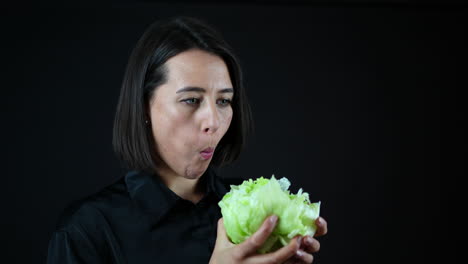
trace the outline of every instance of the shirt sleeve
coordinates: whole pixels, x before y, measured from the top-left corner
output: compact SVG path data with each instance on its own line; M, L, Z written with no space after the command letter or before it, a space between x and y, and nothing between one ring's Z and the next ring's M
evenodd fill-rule
M68 264L75 263L73 264L84 263L104 263L101 259L91 240L89 238L79 227L74 225L66 227L67 229L56 230L53 234L49 243L47 260L47 264Z

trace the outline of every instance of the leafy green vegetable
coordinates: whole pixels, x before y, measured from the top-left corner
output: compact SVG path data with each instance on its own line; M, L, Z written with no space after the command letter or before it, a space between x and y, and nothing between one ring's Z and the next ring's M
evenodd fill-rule
M260 253L266 253L274 251L288 244L294 236L299 235L303 236L307 235L314 236L316 229L315 220L319 217L320 202L314 203L310 203L309 194L299 189L298 194L290 194L288 189L290 186L290 181L284 177L278 180L272 175L271 179L266 179L262 177L255 180L250 179L237 186L231 184L231 189L218 204L220 206L227 235L234 244L239 244L251 236L259 229L266 217L274 214L278 216L278 223L268 239L258 251Z

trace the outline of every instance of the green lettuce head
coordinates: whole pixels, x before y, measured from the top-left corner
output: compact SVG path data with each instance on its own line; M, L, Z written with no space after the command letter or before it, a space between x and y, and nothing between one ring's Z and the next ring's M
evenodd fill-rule
M297 235L303 236L307 235L314 236L316 229L315 221L319 216L320 202L314 203L310 203L309 197L308 193L304 192L300 188L297 194L290 194L288 189L290 186L290 181L283 177L277 181L273 175L270 180L262 177L255 180L250 179L237 186L231 184L231 189L218 204L220 206L227 235L231 241L235 244L241 243L252 235L259 229L266 217L274 214L278 216L278 223L268 239L258 251L260 253L266 253L274 251L286 245Z

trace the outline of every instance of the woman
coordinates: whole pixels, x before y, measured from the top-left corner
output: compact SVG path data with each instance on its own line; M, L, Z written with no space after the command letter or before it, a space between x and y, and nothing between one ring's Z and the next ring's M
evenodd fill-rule
M117 156L129 171L124 177L96 194L76 202L67 208L61 217L49 245L48 263L266 263L312 263L312 253L318 251L320 242L310 237L293 239L290 244L275 252L262 255L256 253L256 249L265 241L279 219L274 216L267 218L259 230L242 244L235 245L230 242L225 233L218 202L229 189L229 185L241 182L228 182L217 177L214 168L228 164L237 159L251 129L251 113L243 86L240 66L232 50L219 34L208 25L197 19L186 17L176 17L153 23L145 32L132 52L127 66L115 117L113 145ZM317 222L319 235L327 233L327 225L321 217Z

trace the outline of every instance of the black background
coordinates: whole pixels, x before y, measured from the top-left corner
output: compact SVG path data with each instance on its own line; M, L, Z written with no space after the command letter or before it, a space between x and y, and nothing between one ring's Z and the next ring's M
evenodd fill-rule
M264 176L289 177L294 193L300 187L309 192L312 200L322 202L321 214L329 222L329 234L320 239L322 246L313 263L417 263L450 257L441 248L448 230L444 215L442 189L452 184L452 176L464 175L462 154L464 113L464 99L459 91L466 87L465 50L466 10L461 6L433 4L354 4L350 1L307 5L300 1L289 5L274 1L258 1L254 4L241 3L205 4L177 3L116 3L104 6L78 5L43 7L16 6L2 10L2 147L3 179L1 216L3 257L13 263L45 263L47 246L59 213L71 201L94 192L124 175L112 153L111 142L114 112L127 59L134 45L149 24L158 18L176 15L191 15L204 19L220 30L236 51L242 63L248 95L253 108L256 130L239 162L220 171L224 177L239 175L246 178ZM451 162L446 168L442 161L448 155Z

